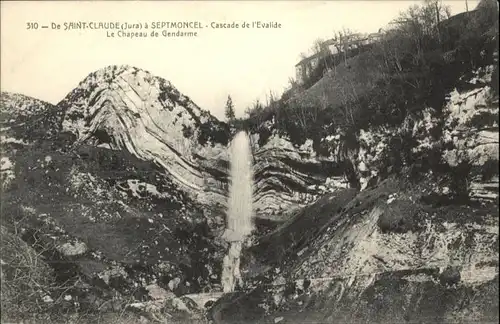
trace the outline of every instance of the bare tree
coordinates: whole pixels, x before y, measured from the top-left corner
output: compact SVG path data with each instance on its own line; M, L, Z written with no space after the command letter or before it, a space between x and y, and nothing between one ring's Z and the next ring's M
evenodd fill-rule
M324 48L323 46L324 40L320 38L317 38L313 43L311 49L314 55L315 54L319 54L324 52Z
M382 39L376 46L383 54L384 58L385 68L396 73L397 77L402 77L404 71L403 61L411 64L416 67L421 66L426 64L426 57L424 54L432 48L435 40L440 44L442 43L440 29L439 31L440 22L448 18L450 13L448 6L444 6L440 0L425 0L421 6L415 5L410 7L390 23L393 27L390 31L385 34ZM404 81L416 88L420 87L416 79L414 84Z
M306 104L295 101L289 105L287 111L287 115L295 122L299 125L302 130L306 133L317 123L320 109L319 105L311 104Z
M337 32L334 32L334 34L333 41L334 39L336 45L334 46L336 47L339 54L344 56L344 60L345 64L347 60L347 55L346 38L342 30Z
M350 50L353 44L359 44L361 40L358 36L358 34L352 30L344 27L341 31L334 32L334 37L331 39L335 41L335 46L338 52L343 54L345 64L347 64L347 59Z

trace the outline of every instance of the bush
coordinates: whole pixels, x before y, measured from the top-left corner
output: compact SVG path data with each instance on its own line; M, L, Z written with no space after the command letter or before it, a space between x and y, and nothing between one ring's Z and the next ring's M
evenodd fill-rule
M498 49L498 23L497 10L492 8L492 3L487 3L478 9L449 18L448 10L435 1L426 1L423 6L411 7L396 20L392 29L385 32L380 41L346 55L331 55L320 61L304 88L311 87L302 94L291 96L290 91L285 93L280 100L270 102L267 106L257 103L250 109L248 118L239 122L248 129L261 135L261 145L274 131L289 138L294 145L302 145L306 139L313 139L313 149L320 155L328 155L329 149L322 143L325 137L332 134L358 133L360 129L383 128L402 129L406 131L389 143L390 149L386 157L387 162L386 175L397 172L418 160L419 167L413 168L415 172L425 172L430 170L447 173L451 172L457 197L465 197L466 190L460 190L459 187L467 187L462 168L451 170L443 168L442 153L445 148L441 146L432 146L432 156L426 156L424 152L413 152L419 143L404 124L411 116L421 120L424 109L432 108L438 121L443 121L443 108L446 102L446 95L455 88L459 89L470 84L466 82L467 74L477 68L495 63L495 68L491 86L493 95L498 94L498 66L494 54ZM475 118L472 122L479 126L488 126L499 117L493 112ZM442 124L428 130L430 141L438 144L442 139ZM355 183L354 171L346 164L346 171ZM325 76L323 71L331 67L336 68ZM341 154L340 159L350 160L348 154ZM272 124L272 128L262 127L263 123ZM344 136L340 145L346 145Z
M43 302L42 298L52 290L54 284L53 277L53 271L43 260L37 252L4 226L1 226L0 248L2 261L1 274L2 289L1 290L2 322L9 322L28 319L34 314L41 314L47 312L50 307L50 304Z
M414 229L416 225L416 216L419 211L415 208L415 204L409 201L403 200L396 200L389 204L388 204L382 209L383 211L378 220L377 224L382 233L405 233Z
M199 125L199 129L200 131L198 137L198 143L201 145L205 145L209 142L211 142L212 147L215 143L219 143L226 146L229 142L230 132L229 125L214 120L210 120L206 122ZM189 134L184 133L185 136Z
M499 160L489 159L480 167L480 171L481 181L487 181L491 180L494 176L498 176L499 174L499 168L498 170L499 164Z
M453 286L459 283L461 279L461 276L460 271L457 267L453 267L449 266L439 275L439 280L442 285L449 286Z
M495 65L495 67L492 76L492 84L491 82L492 94L495 96L499 96L500 93L499 88L499 68L498 61Z
M455 166L449 168L451 180L450 187L451 198L455 201L461 203L467 203L469 200L469 191L470 177L470 173L472 169L472 164L469 160L464 160L460 162Z

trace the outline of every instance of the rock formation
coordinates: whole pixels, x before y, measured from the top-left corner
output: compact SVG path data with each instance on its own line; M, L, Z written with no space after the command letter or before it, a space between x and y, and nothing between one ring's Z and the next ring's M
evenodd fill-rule
M351 321L363 316L409 320L431 308L429 321L493 319L499 304L484 305L498 289L498 218L492 217L498 202L498 157L498 121L487 116L498 116L498 104L488 98L491 68L477 70L465 89L451 91L441 121L430 108L397 127L362 129L356 135L359 148L346 150L344 134L333 132L320 141L325 149L320 155L312 138L299 145L276 129L273 119L265 121L250 136L253 156L255 217L279 221L280 225L268 234L250 237L256 243L250 248L242 247L241 272L244 288L254 292L223 298L212 310L214 319L229 318L240 324L248 315L252 322L276 317L280 321L319 312L322 321L342 320ZM146 308L159 309L158 290L177 309L190 313L194 304L179 296L205 291L220 292L223 260L228 248L223 238L228 194L229 155L227 149L235 131L197 106L169 82L137 68L126 66L109 66L91 74L55 106L20 94L2 94L0 115L1 145L2 232L19 236L49 262L58 282L74 285L61 296L40 294L41 300L65 299L67 308L107 309L120 308L113 296L133 296L135 301L151 301ZM387 170L395 167L393 139L410 134L417 141L409 150L416 163L401 168L401 179L382 181ZM435 154L446 161L444 176L424 171L418 185L407 184L413 169L424 169ZM473 200L479 205L469 208L438 206L454 195ZM362 192L348 186L344 173L348 164L361 182ZM447 295L447 305L426 301L437 295ZM238 307L233 297L245 302L245 309ZM399 310L382 315L384 306ZM339 277L327 285L321 278ZM2 277L10 270L2 266ZM474 299L476 291L484 299ZM255 286L270 288L253 291ZM457 304L467 305L454 311ZM469 168L462 170L465 161Z

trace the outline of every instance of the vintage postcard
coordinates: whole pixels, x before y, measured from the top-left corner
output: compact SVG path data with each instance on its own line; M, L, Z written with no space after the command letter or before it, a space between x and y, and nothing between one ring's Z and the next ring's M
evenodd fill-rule
M210 323L214 324L287 323L495 323L499 322L498 286L499 264L499 149L498 2L494 0L369 1L1 1L0 212L1 323Z

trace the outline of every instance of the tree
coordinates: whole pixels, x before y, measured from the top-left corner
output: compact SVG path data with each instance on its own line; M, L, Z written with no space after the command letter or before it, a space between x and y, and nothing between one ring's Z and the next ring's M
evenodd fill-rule
M318 57L318 61L322 61L322 69L326 70L330 70L333 66L330 66L328 58L332 53L327 44L329 44L324 40L320 38L319 38L314 41L312 48L311 46L311 48L313 55L317 55Z
M263 104L261 103L259 99L256 99L252 105L251 107L247 107L247 109L245 109L245 114L250 118L254 118L259 115L262 114L265 108Z
M228 98L226 104L225 110L225 114L226 118L230 121L234 120L235 116L234 106L230 95L228 95Z
M312 47L311 48L312 53L313 51L313 55L316 54L320 54L324 52L325 50L324 45L323 47L324 40L320 38L317 38L313 43Z
M347 28L343 28L343 30L334 32L334 35L332 39L336 48L338 53L343 53L344 61L347 65L347 59L349 55L349 52L353 44L354 45L359 46L360 40L357 33Z

